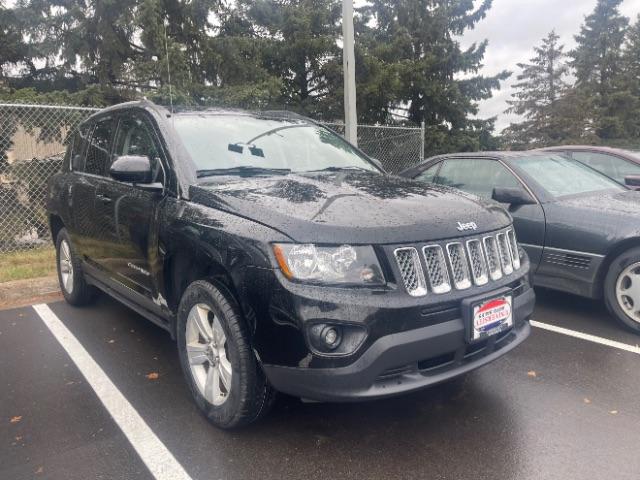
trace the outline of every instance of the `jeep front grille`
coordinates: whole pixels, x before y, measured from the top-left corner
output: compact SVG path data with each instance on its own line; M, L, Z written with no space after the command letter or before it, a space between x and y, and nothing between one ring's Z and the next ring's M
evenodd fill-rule
M453 278L454 285L459 291L470 287L471 284L468 265L464 249L461 243L457 242L455 243L451 243L447 245L447 250Z
M397 248L394 253L403 281L405 287L408 293L413 296L422 296L427 293L424 275L417 250L413 247Z
M477 238L463 239L442 244L429 244L421 248L422 258L419 253L419 249L411 246L396 248L394 254L404 286L409 294L416 297L424 296L429 292L442 295L454 289L461 290L469 288L474 284L478 286L486 285L490 281L498 281L504 276L508 276L521 267L515 233L511 228L496 234Z
M511 274L513 271L513 267L510 250L506 236L504 233L499 233L496 237L497 239L498 249L502 267L504 273L507 275Z
M445 258L442 247L439 245L430 245L423 248L423 253L425 260L427 276L429 280L429 288L435 293L446 293L451 290L451 286Z
M488 236L483 239L488 266L490 278L494 281L501 279L503 275L497 245L496 238L493 236Z
M483 254L480 240L476 239L472 239L467 242L467 248L469 257L469 261L471 266L471 270L475 284L479 286L486 284L488 282L487 267L485 257Z
M518 248L514 230L508 230L506 233L514 269L520 269L520 262Z

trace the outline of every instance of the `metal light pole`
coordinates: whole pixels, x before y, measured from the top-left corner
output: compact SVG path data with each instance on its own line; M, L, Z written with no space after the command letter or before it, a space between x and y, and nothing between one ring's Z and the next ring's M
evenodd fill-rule
M342 4L343 50L344 97L345 121L345 137L348 141L357 146L357 122L356 99L355 66L354 39L353 10L353 0L343 0Z

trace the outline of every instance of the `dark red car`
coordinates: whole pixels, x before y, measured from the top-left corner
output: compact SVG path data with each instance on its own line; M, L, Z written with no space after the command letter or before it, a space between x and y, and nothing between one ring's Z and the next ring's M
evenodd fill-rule
M640 151L634 151L608 147L588 146L580 146L564 145L566 146L551 147L543 149L545 151L559 152L573 159L585 164L609 177L619 183L635 189L640 188Z

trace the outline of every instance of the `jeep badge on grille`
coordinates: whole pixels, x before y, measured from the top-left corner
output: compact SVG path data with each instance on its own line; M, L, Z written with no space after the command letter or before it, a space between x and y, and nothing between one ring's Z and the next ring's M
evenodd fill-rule
M472 230L476 230L477 226L475 222L466 222L468 223L457 222L457 230L461 231Z

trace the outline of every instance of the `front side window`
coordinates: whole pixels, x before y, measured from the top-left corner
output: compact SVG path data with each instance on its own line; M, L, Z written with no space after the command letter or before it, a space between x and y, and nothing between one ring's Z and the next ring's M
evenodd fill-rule
M144 118L139 115L134 114L132 115L125 115L121 118L119 123L115 142L114 151L114 156L144 156L150 159L152 173L152 182L163 181L162 175L161 160L161 154L155 139L151 125Z
M513 174L509 171L499 161L487 159L462 159L451 159L445 160L436 178L436 183L453 187L486 199L491 199L494 187L515 188L519 188L520 184Z
M572 154L574 159L594 169L615 180L621 184L625 184L625 177L631 175L640 175L640 165L628 161L616 156L597 152L579 151Z
M109 167L111 162L110 155L110 148L113 129L113 122L110 118L97 122L90 139L87 151L84 172L102 176L107 176Z
M173 117L173 125L196 166L199 176L220 173L234 169L274 169L295 172L305 172L331 169L354 168L378 172L380 171L361 153L338 135L327 129L302 119L278 119L244 115L180 114Z
M537 156L525 157L517 159L517 165L521 169L551 195L557 197L612 189L624 191L624 187L589 167L575 160L556 155L541 155Z

